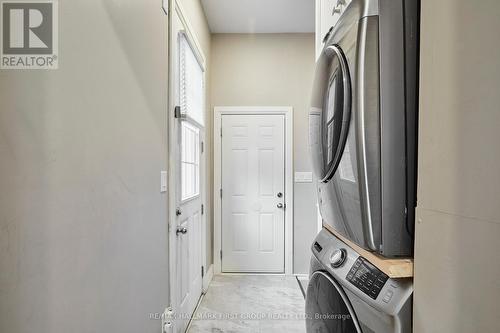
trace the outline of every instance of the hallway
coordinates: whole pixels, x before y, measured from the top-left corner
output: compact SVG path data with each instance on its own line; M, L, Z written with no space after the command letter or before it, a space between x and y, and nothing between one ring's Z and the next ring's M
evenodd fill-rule
M216 275L213 279L196 312L188 332L192 333L211 332L269 333L280 332L300 333L305 332L304 313L305 302L296 278L292 276L246 275Z

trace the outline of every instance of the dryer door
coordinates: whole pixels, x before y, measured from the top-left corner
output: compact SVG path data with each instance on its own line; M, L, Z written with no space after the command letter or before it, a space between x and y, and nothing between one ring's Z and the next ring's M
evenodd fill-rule
M335 45L325 47L316 65L310 113L310 144L313 166L316 176L321 182L326 182L332 178L339 164L348 134L351 109L351 83L348 64L345 56L340 46Z
M336 31L343 32L342 37L333 36L332 45L325 47L322 57L318 60L310 111L310 145L314 170L318 180L319 207L323 221L345 237L366 249L372 251L382 251L382 220L381 159L380 150L381 134L379 92L378 17L365 17L354 23L345 19L340 21ZM386 169L386 174L390 175L392 169Z
M306 333L325 333L329 332L342 333L362 333L360 326L352 307L347 297L339 284L326 273L322 271L317 271L312 274L307 290L306 301Z

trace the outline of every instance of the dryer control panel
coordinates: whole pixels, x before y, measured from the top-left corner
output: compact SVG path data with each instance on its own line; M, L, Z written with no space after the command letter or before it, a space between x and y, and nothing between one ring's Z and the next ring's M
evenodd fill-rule
M380 292L383 287L388 279L388 276L373 265L364 258L360 256L353 265L347 275L346 279L355 286L366 294L373 299L376 299Z

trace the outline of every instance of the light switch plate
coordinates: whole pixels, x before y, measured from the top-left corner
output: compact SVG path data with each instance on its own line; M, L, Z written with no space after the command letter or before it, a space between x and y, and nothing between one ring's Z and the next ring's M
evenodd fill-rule
M313 179L312 176L312 172L295 172L295 174L294 178L296 183L312 183Z
M161 171L161 182L160 193L163 193L167 191L167 171Z

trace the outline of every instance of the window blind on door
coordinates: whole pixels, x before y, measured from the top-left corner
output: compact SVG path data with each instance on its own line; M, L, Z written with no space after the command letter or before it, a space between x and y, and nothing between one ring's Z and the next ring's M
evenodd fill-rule
M201 125L204 125L204 92L203 69L198 60L192 48L185 35L182 32L179 37L180 63L180 107L182 116L189 118Z

